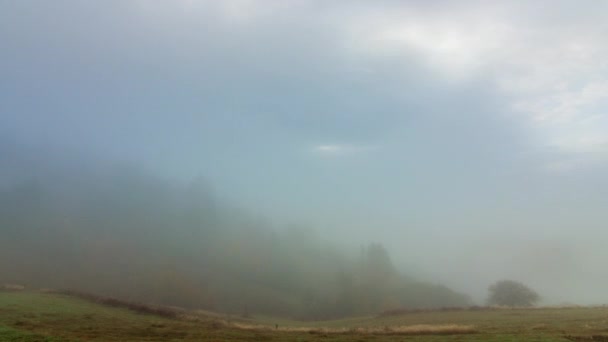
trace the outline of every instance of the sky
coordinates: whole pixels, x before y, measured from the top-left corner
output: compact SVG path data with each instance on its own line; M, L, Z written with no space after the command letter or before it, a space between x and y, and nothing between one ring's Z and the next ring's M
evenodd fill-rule
M177 183L202 178L224 199L268 218L278 226L294 223L311 226L329 240L349 247L374 241L384 243L400 268L476 294L501 277L527 281L551 302L597 303L602 300L608 273L604 268L608 193L608 101L608 2L544 0L534 1L396 1L152 0L66 1L0 0L0 137L6 141L53 150L75 158L84 156L143 165L148 171Z

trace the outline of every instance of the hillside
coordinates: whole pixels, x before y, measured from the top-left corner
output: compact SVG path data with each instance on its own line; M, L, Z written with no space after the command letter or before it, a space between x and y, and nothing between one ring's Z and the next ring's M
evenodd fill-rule
M130 300L241 314L264 314L303 319L325 319L375 313L401 307L433 307L467 305L469 298L446 287L412 278L396 269L387 250L379 243L370 243L350 251L335 246L310 227L280 225L236 207L216 194L208 183L200 180L185 184L160 178L132 165L110 165L81 160L68 160L22 149L0 156L0 160L11 166L12 173L0 179L0 265L1 282L24 284L33 288L67 288ZM4 152L15 149L6 144Z

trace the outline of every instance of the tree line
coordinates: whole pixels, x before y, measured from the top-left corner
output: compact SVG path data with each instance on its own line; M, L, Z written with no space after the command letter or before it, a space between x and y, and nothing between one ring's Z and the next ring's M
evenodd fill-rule
M0 182L0 277L0 281L24 284L28 286L79 290L136 301L214 310L237 314L265 314L307 319L323 319L378 312L399 307L425 308L468 305L469 297L443 286L419 281L400 273L394 266L388 252L381 244L372 243L353 253L335 248L312 230L304 227L274 227L265 220L217 199L201 180L185 186L171 184L135 168L119 167L93 173L77 168L48 174L31 173L20 179Z

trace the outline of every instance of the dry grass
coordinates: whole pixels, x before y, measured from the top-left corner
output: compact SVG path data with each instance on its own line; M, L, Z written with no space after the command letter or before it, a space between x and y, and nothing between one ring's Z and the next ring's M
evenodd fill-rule
M70 290L59 290L50 292L52 293L70 296L82 299L99 304L113 307L129 309L130 310L142 314L151 314L167 318L178 319L186 311L175 307L158 306L128 301L110 297L105 297L82 292Z
M223 319L219 315L214 317L197 311L189 311L172 307L167 307L131 302L114 298L101 296L70 290L52 291L57 294L67 295L108 306L128 309L138 313L155 315L168 318L207 323L211 329L232 328L248 331L272 331L296 333L323 334L351 334L374 335L445 335L470 334L478 332L472 325L449 324L420 324L401 326L359 327L330 328L308 327L284 327L255 324L250 324L243 322L228 321Z
M478 331L471 325L445 324L438 325L422 324L403 326L368 327L348 328L328 328L306 327L275 327L229 322L222 322L221 324L243 330L264 331L277 331L301 333L320 334L351 334L374 335L445 335L468 334L476 333Z
M528 306L524 307L518 306L480 306L458 307L421 308L401 308L386 310L377 315L378 318L382 318L406 315L410 314L431 313L460 312L474 312L511 311L517 311L526 310L530 311L537 310L554 310L577 309L584 308L583 306L573 305L560 305L558 306L548 306L540 307L534 306L530 307ZM597 308L607 308L608 306L597 306ZM586 307L590 309L595 307Z
M409 314L425 313L448 312L473 311L493 311L501 309L509 309L509 307L485 306L471 306L467 307L451 307L429 308L401 308L386 310L377 315L380 317L386 317L399 316Z
M11 291L21 291L25 290L25 286L18 284L2 284L4 285L0 286L0 290Z

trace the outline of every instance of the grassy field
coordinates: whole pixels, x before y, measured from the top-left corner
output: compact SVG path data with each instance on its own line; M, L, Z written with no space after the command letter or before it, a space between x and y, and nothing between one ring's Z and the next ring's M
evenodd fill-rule
M410 313L387 317L363 317L321 322L303 322L283 320L267 317L257 317L247 320L198 312L181 313L179 318L166 318L151 314L138 313L128 309L97 304L90 301L64 295L34 292L0 292L0 341L227 341L417 341L608 341L608 316L608 308L555 308L533 309L504 309L488 311L455 311Z

